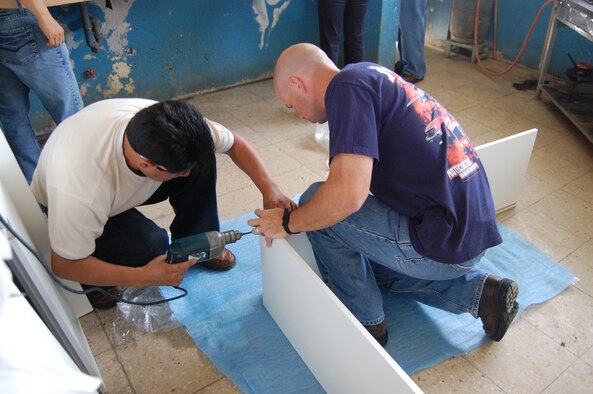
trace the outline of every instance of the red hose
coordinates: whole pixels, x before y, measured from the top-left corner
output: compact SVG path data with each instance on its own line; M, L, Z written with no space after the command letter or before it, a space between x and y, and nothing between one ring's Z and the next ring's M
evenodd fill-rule
M474 49L477 55L478 66L482 72L488 75L496 77L501 76L507 73L517 64L523 53L528 43L529 39L538 20L540 16L543 11L548 5L555 0L547 0L539 9L531 26L520 50L516 58L510 66L506 69L500 72L494 72L489 70L482 66L481 59L478 47L478 19L480 4L480 0L477 0L474 23Z

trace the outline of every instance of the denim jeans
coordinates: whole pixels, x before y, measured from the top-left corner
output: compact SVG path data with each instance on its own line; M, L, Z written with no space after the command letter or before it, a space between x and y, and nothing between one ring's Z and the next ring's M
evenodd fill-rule
M424 52L424 47L426 23L426 12L428 4L428 0L401 0L400 7L398 42L399 61L395 64L400 67L403 73L411 75L420 80L424 78L426 74L426 66Z
M343 30L344 36L344 65L359 62L364 60L364 25L367 6L367 0L318 0L318 6L320 41L320 47L336 65L338 65L340 44Z
M29 118L30 105L29 92L33 90L56 124L83 108L83 103L75 76L69 60L69 54L65 44L55 48L48 47L46 38L38 26L36 17L26 9L5 9L0 12L0 120L4 134L29 184L40 154L40 149Z
M473 268L483 254L471 260L458 264L444 264L425 258L417 253L412 246L408 229L408 219L369 194L360 210L338 223L328 228L307 233L323 280L334 293L363 325L372 325L380 323L384 320L382 290L399 294L406 294L425 304L457 314L468 313L477 318L482 289L488 274ZM299 205L304 205L311 199L322 183L315 183L300 198Z

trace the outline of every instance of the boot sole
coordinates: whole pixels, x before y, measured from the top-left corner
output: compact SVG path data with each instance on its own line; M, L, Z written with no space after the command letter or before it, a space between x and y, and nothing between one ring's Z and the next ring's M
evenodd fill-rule
M502 315L499 318L499 323L495 333L490 337L495 341L499 341L503 338L512 322L516 316L520 305L516 302L519 293L519 289L517 283L508 279L504 279L500 281L497 291L497 294L499 311L502 311Z

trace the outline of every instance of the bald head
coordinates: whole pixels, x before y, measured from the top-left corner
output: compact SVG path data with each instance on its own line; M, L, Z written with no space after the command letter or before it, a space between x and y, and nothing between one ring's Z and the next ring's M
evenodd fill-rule
M340 71L335 65L319 47L308 43L300 43L287 48L279 57L275 66L273 79L275 94L288 106L297 109L295 103L301 104L309 110L314 112L321 111L325 112L324 98L327 87L332 78ZM313 121L317 121L305 114L299 114L303 118Z
M287 79L291 75L298 75L302 77L312 77L317 73L325 69L331 69L339 71L333 63L321 49L313 44L305 43L299 43L288 48L281 54L276 63L274 74L274 86L285 84Z

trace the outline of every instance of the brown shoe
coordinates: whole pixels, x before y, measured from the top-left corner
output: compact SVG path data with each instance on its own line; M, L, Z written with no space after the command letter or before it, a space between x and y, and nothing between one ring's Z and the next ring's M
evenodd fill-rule
M384 322L382 322L376 325L364 326L367 330L377 341L380 345L384 347L387 344L388 340L388 332L386 328L386 326Z
M93 287L97 287L108 293L108 295L101 291L93 291L87 294L86 295L91 305L96 309L109 309L115 306L120 296L120 293L117 287L104 287L98 286L82 285L83 289L88 289Z
M199 264L203 267L208 268L214 270L219 270L223 271L232 269L236 263L236 258L233 253L228 250L229 249L224 249L222 254L217 258L205 261Z
M406 73L402 74L402 78L406 81L410 83L416 84L416 83L421 81L423 79L416 78L415 76L408 74L404 74Z
M478 314L482 321L484 330L488 336L495 341L500 341L507 331L518 311L519 304L516 301L519 291L517 283L511 280L491 275L486 278L482 292Z

